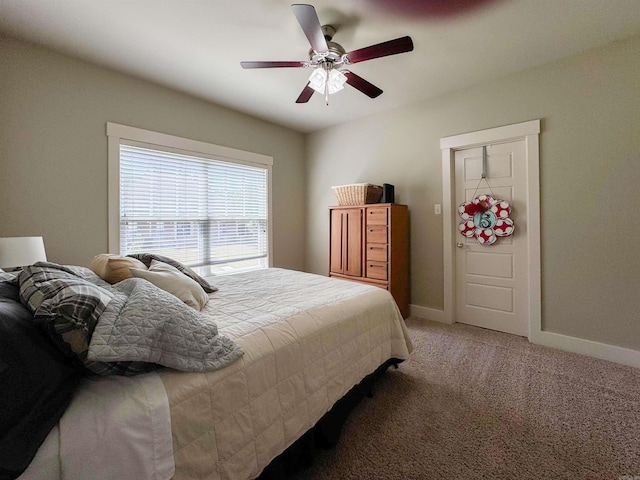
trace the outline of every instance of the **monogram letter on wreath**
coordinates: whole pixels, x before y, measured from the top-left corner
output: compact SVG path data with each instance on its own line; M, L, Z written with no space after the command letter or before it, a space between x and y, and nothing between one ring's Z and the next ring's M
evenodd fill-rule
M509 217L512 210L510 205L507 201L496 199L490 195L483 194L474 197L472 201L462 203L458 208L458 212L463 221L459 225L459 229L461 234L468 238L475 237L480 244L485 245L491 245L495 243L498 237L504 237L512 235L515 227L513 222ZM483 147L483 171L480 183L484 179L488 183L486 176L486 147Z

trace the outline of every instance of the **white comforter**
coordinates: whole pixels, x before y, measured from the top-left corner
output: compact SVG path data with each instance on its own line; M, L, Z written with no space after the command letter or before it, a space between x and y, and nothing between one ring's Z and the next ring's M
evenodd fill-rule
M147 443L148 448L167 450L167 445L172 448L175 462L175 479L248 479L257 477L264 467L318 421L338 399L389 358L407 359L412 349L404 322L390 293L380 288L277 268L211 279L219 291L211 294L205 312L214 317L221 333L235 340L245 351L243 358L220 370L204 373L185 373L166 369L156 373L165 389L170 411L171 437ZM131 478L131 467L120 462L118 450L110 452L107 444L102 451L112 466L107 476L105 470L94 470L94 478ZM159 479L172 477L165 464L134 477ZM74 401L60 423L79 407ZM139 415L148 416L145 405L140 404ZM63 464L72 460L62 457ZM83 452L74 452L81 459Z

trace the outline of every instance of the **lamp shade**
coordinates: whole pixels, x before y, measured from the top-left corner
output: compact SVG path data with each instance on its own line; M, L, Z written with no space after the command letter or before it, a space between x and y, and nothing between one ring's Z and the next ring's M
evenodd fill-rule
M18 267L30 265L39 261L47 261L43 238L40 236L37 237L8 237L0 238L0 267Z
M327 93L332 94L336 93L344 88L344 84L348 78L343 73L337 70L333 69L326 71L321 68L315 68L309 79L309 86L317 92L323 94ZM327 92L324 91L326 87Z

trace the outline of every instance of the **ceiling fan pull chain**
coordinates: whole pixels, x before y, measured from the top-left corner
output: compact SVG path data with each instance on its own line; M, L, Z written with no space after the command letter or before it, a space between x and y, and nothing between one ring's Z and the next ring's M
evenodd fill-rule
M324 66L325 71L326 75L325 80L325 100L326 106L329 106L329 70L330 70L329 66L329 62L324 62L323 66Z

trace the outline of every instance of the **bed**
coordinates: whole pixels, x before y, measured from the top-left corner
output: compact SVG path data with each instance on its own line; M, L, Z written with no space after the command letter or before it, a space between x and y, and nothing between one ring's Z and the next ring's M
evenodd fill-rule
M314 428L364 381L392 364L409 358L412 348L402 316L388 291L375 287L301 272L273 268L207 279L218 289L208 294L208 300L200 314L213 321L216 333L231 344L221 343L220 349L229 360L202 371L182 371L152 362L135 363L130 356L104 357L120 367L124 364L138 370L135 375L77 376L65 371L61 374L71 399L56 424L44 427L50 429L20 479L51 478L246 479L256 478ZM85 268L75 266L72 272L90 281L97 282ZM140 365L153 365L154 369L146 372ZM126 282L141 284L146 280L132 279ZM93 334L101 329L99 320Z

